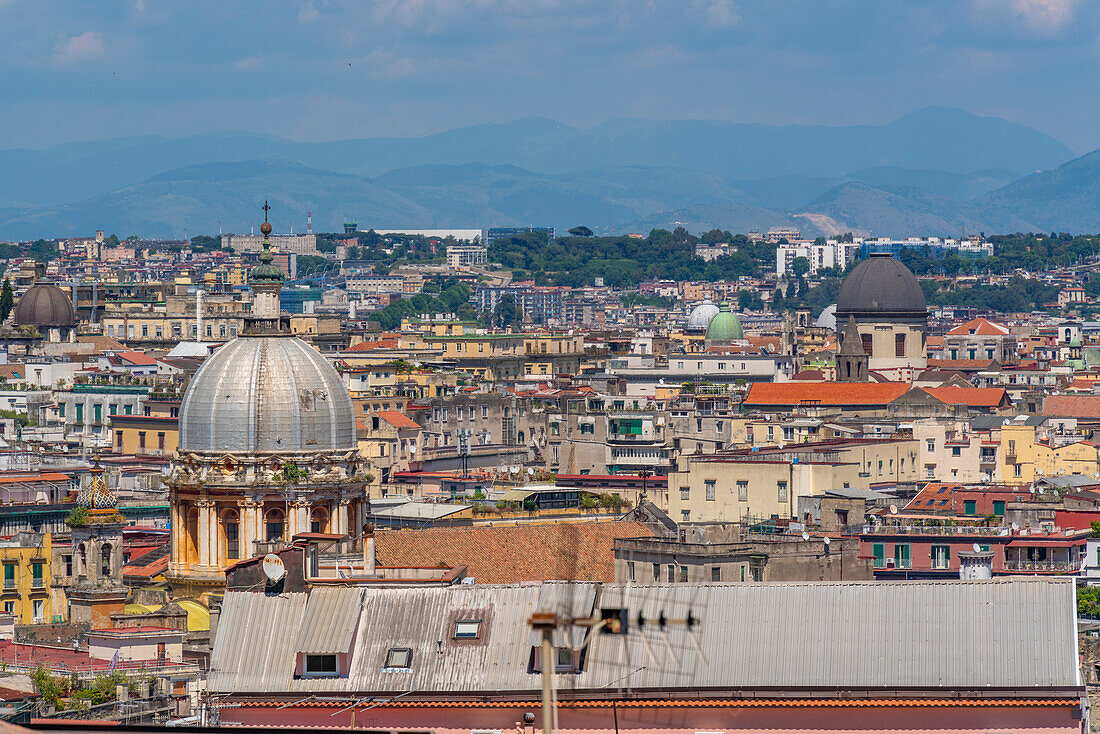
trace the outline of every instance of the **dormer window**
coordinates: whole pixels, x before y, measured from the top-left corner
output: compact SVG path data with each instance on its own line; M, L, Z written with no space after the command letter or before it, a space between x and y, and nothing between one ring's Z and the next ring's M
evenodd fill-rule
M303 673L304 677L337 677L339 673L337 663L337 655L333 654L307 654L305 656Z

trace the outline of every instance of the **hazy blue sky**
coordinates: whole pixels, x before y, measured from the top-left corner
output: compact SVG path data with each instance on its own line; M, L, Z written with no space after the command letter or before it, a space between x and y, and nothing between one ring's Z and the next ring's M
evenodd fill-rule
M292 2L235 0L213 2L0 0L0 147L30 146L147 133L175 135L241 129L311 141L381 135L420 135L466 124L538 115L585 127L619 116L712 118L763 123L883 123L928 104L952 106L1033 125L1081 152L1100 146L1100 3L1095 0L618 0L373 0Z

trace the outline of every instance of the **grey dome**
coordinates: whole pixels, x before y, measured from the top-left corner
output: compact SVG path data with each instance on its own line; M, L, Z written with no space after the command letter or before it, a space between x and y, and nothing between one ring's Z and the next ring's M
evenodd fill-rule
M192 379L181 405L179 450L201 452L287 452L349 450L357 447L354 410L348 391L333 366L316 350L294 337L255 337L243 336L216 350L203 364Z
M926 318L927 308L925 296L914 274L901 262L888 254L872 252L871 256L853 269L841 286L836 309L836 318L838 323L845 321L849 315L855 315L858 321L861 317L887 316L901 318Z
M718 314L719 308L711 300L707 299L695 307L689 316L687 322L685 329L691 331L705 332L712 318Z
M831 304L822 311L816 320L815 326L821 328L827 328L836 331L837 325L836 316L837 304Z
M76 325L77 321L71 300L58 286L48 281L40 281L31 287L22 295L14 309L14 323L19 326L70 327Z

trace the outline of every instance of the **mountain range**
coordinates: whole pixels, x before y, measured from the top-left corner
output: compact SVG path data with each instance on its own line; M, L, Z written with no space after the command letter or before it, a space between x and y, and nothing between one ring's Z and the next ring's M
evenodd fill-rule
M67 144L43 150L0 149L0 237L15 239L84 235L100 228L124 236L171 237L248 229L266 198L274 207L276 228L285 232L292 220L303 231L306 211L312 211L315 231L340 231L347 218L365 228L551 225L561 228L583 223L608 234L682 224L695 232L715 227L738 231L793 225L812 235L849 231L892 236L951 235L981 231L1100 231L1100 151L1079 157L1055 139L1025 126L949 108L926 108L881 126L773 126L712 121L620 119L582 130L540 117L467 127L418 138L373 138L311 144L236 132L173 139L152 136Z

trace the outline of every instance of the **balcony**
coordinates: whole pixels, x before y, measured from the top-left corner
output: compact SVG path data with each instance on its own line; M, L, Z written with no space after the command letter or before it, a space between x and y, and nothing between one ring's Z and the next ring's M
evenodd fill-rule
M33 578L31 586L32 590L40 590L45 589L46 585L44 578Z
M1009 572L1017 572L1021 573L1036 572L1059 573L1076 573L1082 570L1082 561L1058 561L1052 560L1040 561L1012 560L1006 559L1004 563L1004 571Z
M960 525L952 526L937 526L915 525L910 526L896 525L877 526L863 525L862 534L875 536L904 535L925 535L946 536L957 535L995 537L1000 535L1003 529L999 527L971 526Z

